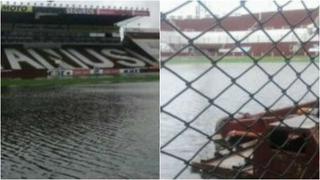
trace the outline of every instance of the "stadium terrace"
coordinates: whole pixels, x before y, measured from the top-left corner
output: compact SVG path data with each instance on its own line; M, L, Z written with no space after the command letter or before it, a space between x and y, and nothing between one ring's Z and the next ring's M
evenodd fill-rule
M2 24L1 35L2 48L1 46L1 74L3 78L29 78L54 76L58 74L64 76L79 76L128 73L131 72L158 72L158 58L159 54L156 52L159 36L158 32L131 32L128 30L120 35L120 28L117 24L129 19L137 19L141 17L150 15L149 11L145 9L111 8L75 7L75 5L63 7L48 6L12 5L1 5Z

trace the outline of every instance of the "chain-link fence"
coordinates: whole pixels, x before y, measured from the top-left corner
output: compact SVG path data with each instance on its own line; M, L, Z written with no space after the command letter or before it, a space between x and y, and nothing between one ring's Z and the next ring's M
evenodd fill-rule
M297 11L285 9L290 6L291 1L281 4L273 2L276 11L264 13L255 12L247 6L247 1L240 1L234 8L227 12L217 14L214 10L219 10L219 5L215 5L213 1L207 3L200 1L186 1L161 14L161 119L161 178L192 178L196 177L209 178L319 178L319 113L318 76L319 68L318 64L319 50L319 9L318 5L309 8L305 1L299 2L301 8ZM188 18L172 17L177 11L185 12L184 8L190 10L188 6L195 7L197 16L205 13L205 17ZM236 13L242 11L242 16Z

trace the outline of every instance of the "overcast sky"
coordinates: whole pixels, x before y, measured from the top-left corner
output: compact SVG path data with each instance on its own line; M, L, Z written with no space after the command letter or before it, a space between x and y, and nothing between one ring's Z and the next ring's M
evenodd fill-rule
M202 0L209 8L213 12L218 15L226 14L236 7L240 5L240 0ZM275 5L273 0L247 0L246 5L251 11L255 12L259 12L274 11L277 9ZM177 11L173 15L178 15L186 16L190 15L195 16L197 2L192 2ZM186 1L184 0L161 0L160 8L161 12L165 12L170 10ZM298 9L302 9L303 7L301 0L293 0L286 6L285 6L284 10ZM308 7L313 8L319 6L319 0L303 0ZM276 0L277 3L281 5L285 4L289 0ZM240 14L245 14L245 11L236 11Z
M90 6L91 5L98 6L96 5L103 6L119 7L138 8L148 8L150 12L151 13L149 17L143 17L135 21L134 21L127 25L127 27L132 27L151 28L158 29L159 27L159 1L157 0L54 0L54 1L57 5L61 4L65 5L66 4L85 5L85 4ZM29 2L33 4L35 2L39 4L42 3L46 5L48 1L46 0L0 0L4 3L8 2L12 5L15 1L18 4L22 3L21 2L25 3Z

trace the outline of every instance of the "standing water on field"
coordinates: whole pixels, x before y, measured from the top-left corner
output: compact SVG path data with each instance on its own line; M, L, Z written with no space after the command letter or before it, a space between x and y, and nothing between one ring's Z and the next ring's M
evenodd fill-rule
M159 136L158 130L159 126L159 87L158 82L149 82L147 83L131 83L100 85L83 85L53 88L10 88L2 92L1 139L1 178L7 178L96 178L158 178L159 160L158 146Z
M228 115L225 112L209 104L208 100L189 88L181 94L180 92L186 88L186 84L176 76L163 68L161 71L161 79L160 86L166 88L161 88L161 100L160 104L163 105L169 102L163 109L175 117L162 113L160 118L161 134L160 146L167 145L162 150L185 160L200 161L200 159L208 159L213 157L215 148L212 142L207 145L205 145L208 141L207 137L196 131L199 130L206 134L211 135L214 133L216 121ZM218 65L223 71L233 77L242 76L235 81L251 93L259 91L255 96L256 100L262 103L266 106L270 106L274 109L293 105L292 99L307 102L316 100L318 93L318 81L319 71L316 66L319 64L311 64L304 62L291 63L291 68L280 61L272 63L259 63L266 73L265 73L258 67L254 67L250 69L253 63L222 63ZM210 98L217 97L214 103L231 113L238 112L247 112L252 114L260 112L264 112L264 108L258 103L250 98L248 94L242 89L231 82L230 78L216 68L213 68L191 85L191 86ZM191 81L207 70L211 65L208 63L198 63L182 64L176 64L168 65L172 70L188 81ZM171 178L175 176L186 166L184 162L164 154L161 154L161 178ZM179 178L200 178L199 173L191 173L189 168L183 172ZM189 128L183 131L186 127L185 124L176 119L179 118L188 122L196 119L190 125L196 129ZM278 70L279 72L272 80L276 83L271 82L267 74L275 74ZM299 72L303 71L299 80L292 68ZM279 88L287 89L287 97ZM306 84L312 85L311 91L307 89ZM204 145L205 148L198 152ZM174 97L173 101L169 101Z

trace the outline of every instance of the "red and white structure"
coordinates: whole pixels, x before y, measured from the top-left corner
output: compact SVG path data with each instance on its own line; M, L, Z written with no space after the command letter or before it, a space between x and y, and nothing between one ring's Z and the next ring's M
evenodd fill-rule
M261 56L267 53L270 56L278 56L281 54L288 56L295 54L302 55L310 54L315 55L319 53L319 36L316 28L319 24L319 8L313 9L309 15L307 10L291 10L282 12L286 19L283 18L279 12L267 12L254 14L255 18L248 14L233 16L232 15L217 23L213 17L205 18L190 18L190 16L186 19L181 18L177 19L169 19L169 21L186 35L191 38L195 37L204 31L211 29L193 42L193 43L212 56L216 56L227 53L230 55L244 55L244 50L252 56ZM167 56L178 50L188 44L187 40L166 23L162 21L161 26L161 52L162 56ZM191 46L180 53L180 55L195 55L197 54ZM235 40L241 41L240 46L244 49L242 50L236 45ZM290 28L289 24L294 25L294 32ZM271 48L275 45L271 42L275 42L277 48ZM301 45L299 39L303 42L308 42ZM249 34L248 38L243 38ZM225 31L229 32L231 36L227 33ZM215 28L210 29L211 26Z

